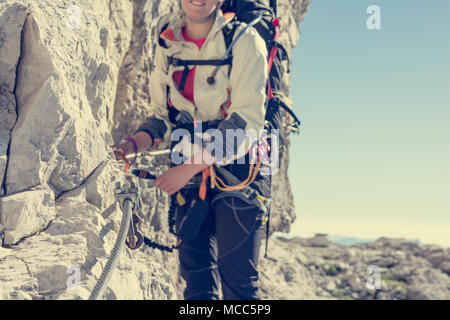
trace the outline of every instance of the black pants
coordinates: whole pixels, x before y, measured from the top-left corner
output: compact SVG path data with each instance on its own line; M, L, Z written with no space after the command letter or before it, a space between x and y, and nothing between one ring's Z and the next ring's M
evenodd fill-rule
M179 255L181 274L186 282L186 288L184 292L184 298L188 300L200 299L202 300L219 299L219 282L221 282L224 300L235 299L253 300L260 299L258 291L258 272L257 268L260 246L265 229L261 222L263 214L255 205L236 196L223 197L223 193L218 195L208 190L207 200L211 203L210 210L196 238L183 241L179 250ZM178 228L180 221L184 215L188 206L177 207L176 218L176 228ZM198 192L198 189L183 190L184 195L189 202L189 197L193 196L192 192Z

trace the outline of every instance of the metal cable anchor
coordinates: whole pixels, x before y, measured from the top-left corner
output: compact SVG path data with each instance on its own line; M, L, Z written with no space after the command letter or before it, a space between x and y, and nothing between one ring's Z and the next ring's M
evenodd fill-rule
M129 181L122 187L120 182L116 182L115 196L119 202L121 209L124 210L124 202L127 200L131 201L132 205L132 213L130 221L130 226L128 232L127 238L125 242L128 247L132 250L138 249L142 244L144 239L143 235L139 232L138 227L141 219L136 213L139 209L139 192L134 182Z

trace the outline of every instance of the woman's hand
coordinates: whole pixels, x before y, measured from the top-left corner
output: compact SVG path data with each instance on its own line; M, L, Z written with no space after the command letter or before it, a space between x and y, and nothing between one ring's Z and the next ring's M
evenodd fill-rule
M184 187L189 181L193 177L198 173L207 168L214 163L215 159L206 151L203 148L197 152L200 153L195 155L188 161L190 162L168 169L164 174L159 177L154 181L154 185L162 190L168 192L170 196L175 193ZM200 163L196 163L195 161L199 156L201 160Z
M171 195L182 189L197 172L193 165L183 164L178 166L170 168L170 169L156 179L155 178L154 184L155 186Z
M130 137L135 140L137 148L137 152L141 152L148 149L153 146L153 141L151 136L147 132L141 131ZM131 154L135 152L133 143L131 141L127 141L120 144L109 146L113 149L119 149L126 155ZM122 159L119 153L115 150L114 151L116 160ZM155 144L157 145L161 143L161 139L155 139Z

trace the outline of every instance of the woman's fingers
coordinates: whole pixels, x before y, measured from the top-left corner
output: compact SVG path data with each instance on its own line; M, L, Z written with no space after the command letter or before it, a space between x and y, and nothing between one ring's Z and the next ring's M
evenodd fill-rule
M161 184L161 183L163 180L163 176L164 174L160 176L154 180L154 186L158 187L159 189Z
M154 186L166 192L171 195L183 188L192 176L191 172L185 167L179 166L168 170L154 181Z
M175 186L171 187L173 188L168 189L167 193L171 196L172 195L178 191L178 188Z
M174 181L172 181L168 179L163 175L155 179L154 186L166 192L170 195L174 194L174 193L180 189L180 186Z
M177 183L174 183L170 191L169 192L170 196L171 195L177 192L185 186L186 185L179 182L175 182Z
M166 191L169 183L170 183L166 177L165 178L165 174L162 175L156 179L155 180L154 185L159 188L163 190L164 191Z

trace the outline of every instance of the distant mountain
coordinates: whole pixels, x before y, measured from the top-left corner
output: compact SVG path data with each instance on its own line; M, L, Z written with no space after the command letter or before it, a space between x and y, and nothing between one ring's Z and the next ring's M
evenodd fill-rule
M328 235L328 237L327 237L329 240L338 244L344 245L348 245L361 244L368 243L374 241L375 241L380 237L376 238L363 238L348 236L341 235L335 234L337 235ZM419 246L423 246L423 243L418 239L406 239L409 241L415 243Z
M343 245L347 245L362 244L374 241L378 238L361 238L349 236L340 235L336 234L337 235L329 235L328 238L330 241Z
M375 241L380 237L367 238L363 238L351 236L348 236L337 234L332 235L322 234L327 237L327 239L335 243L343 245L348 245L363 244ZM282 233L280 232L276 232L272 235L275 237L290 239L297 237L298 237L298 235ZM425 245L418 239L408 239L408 241L415 243L420 246L421 246Z

